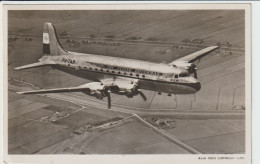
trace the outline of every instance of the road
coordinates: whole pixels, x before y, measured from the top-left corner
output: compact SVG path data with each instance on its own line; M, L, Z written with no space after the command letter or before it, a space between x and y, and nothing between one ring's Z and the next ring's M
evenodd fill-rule
M202 153L186 144L175 137L176 136L171 135L168 133L164 131L159 129L152 125L136 114L133 115L140 121L138 122L140 122L146 126L153 129L156 132L166 138L178 145L185 149L186 150L187 150L193 154L202 154Z

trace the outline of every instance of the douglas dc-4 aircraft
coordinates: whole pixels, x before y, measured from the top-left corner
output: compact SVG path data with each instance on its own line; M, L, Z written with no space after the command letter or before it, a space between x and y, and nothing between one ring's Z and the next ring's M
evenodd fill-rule
M72 92L81 92L95 97L99 99L103 99L103 97L108 97L108 108L111 108L111 100L110 93L113 93L126 96L130 98L139 94L146 102L146 98L141 89L155 91L160 94L161 92L168 93L169 97L172 94L190 94L195 93L200 90L201 86L200 82L197 79L197 69L193 62L210 53L218 48L217 46L211 46L166 64L160 63L155 63L144 61L122 58L80 53L72 52L65 50L59 42L55 28L51 23L45 22L43 28L43 55L39 60L39 62L15 68L18 70L44 66L50 66L61 71L93 81L86 84L74 87L37 90L31 91L17 92L20 94L40 94L49 93Z

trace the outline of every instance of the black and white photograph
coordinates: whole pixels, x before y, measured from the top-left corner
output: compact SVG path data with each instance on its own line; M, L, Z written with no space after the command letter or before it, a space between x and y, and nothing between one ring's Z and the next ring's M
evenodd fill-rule
M247 91L249 76L246 70L250 67L250 54L246 48L248 21L246 14L249 6L233 8L227 7L212 9L212 7L199 9L173 7L173 9L137 9L133 8L127 9L73 9L24 9L8 10L6 18L7 42L6 67L7 100L6 117L7 139L7 155L78 155L82 156L97 155L183 155L231 154L244 159L250 145L247 135L247 115L251 110L250 106L247 101L247 95L252 91ZM203 160L204 156L196 158Z

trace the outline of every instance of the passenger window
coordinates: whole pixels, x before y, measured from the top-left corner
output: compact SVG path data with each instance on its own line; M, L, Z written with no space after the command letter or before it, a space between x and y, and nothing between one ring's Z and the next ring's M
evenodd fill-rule
M174 78L178 78L178 75L175 75Z

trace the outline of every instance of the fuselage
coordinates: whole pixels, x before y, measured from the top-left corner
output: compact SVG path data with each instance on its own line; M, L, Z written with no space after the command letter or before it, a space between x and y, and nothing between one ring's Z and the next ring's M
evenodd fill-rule
M190 94L195 93L200 90L201 86L197 79L190 75L187 70L161 63L156 63L138 60L106 56L90 54L86 54L71 52L65 54L67 55L53 56L43 56L39 61L50 61L54 63L52 67L73 75L93 81L101 81L109 78L124 77L134 79L138 79L138 86L142 89L173 94Z

